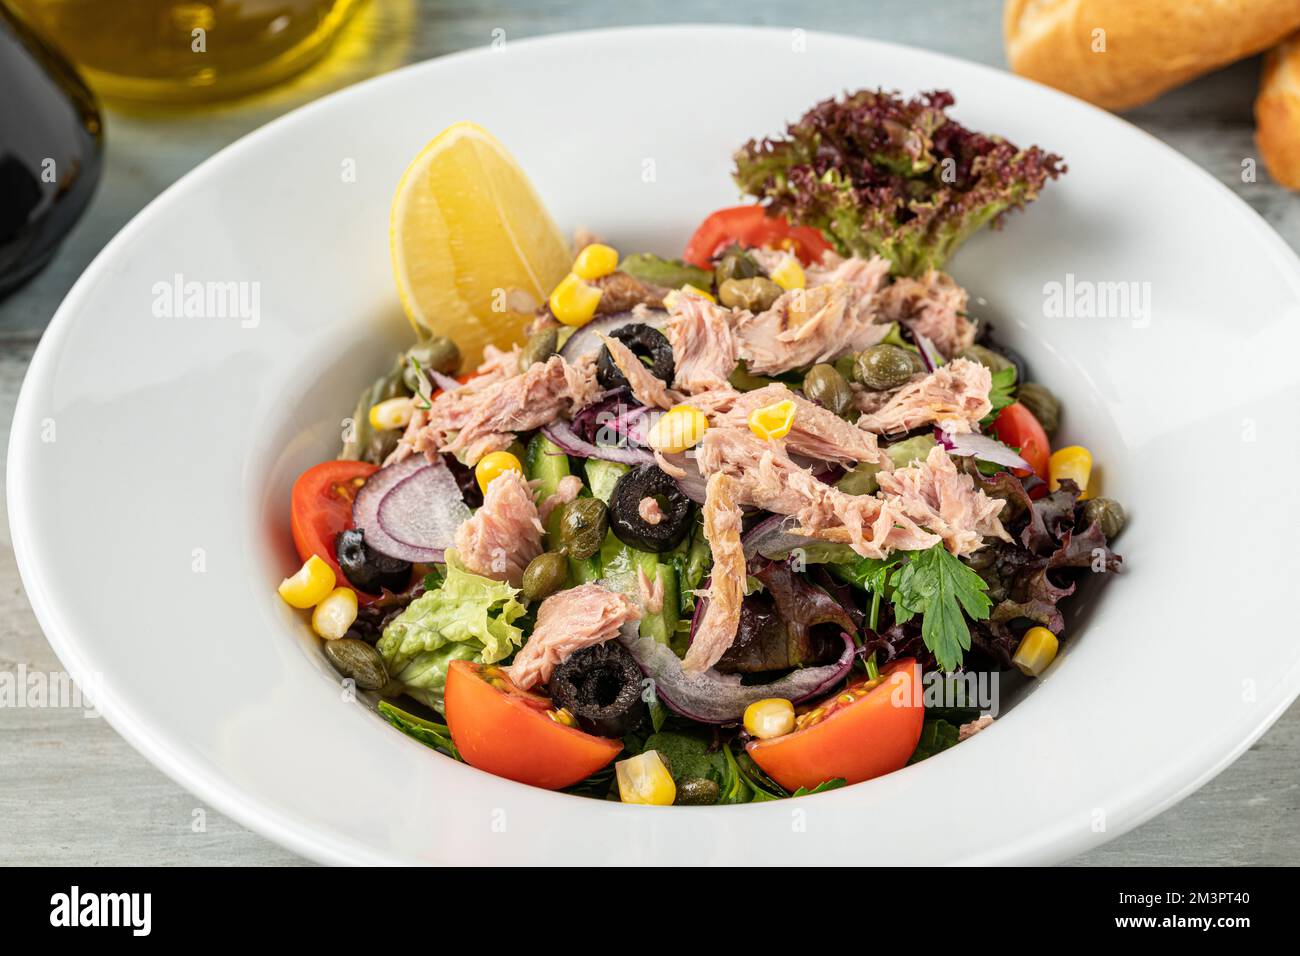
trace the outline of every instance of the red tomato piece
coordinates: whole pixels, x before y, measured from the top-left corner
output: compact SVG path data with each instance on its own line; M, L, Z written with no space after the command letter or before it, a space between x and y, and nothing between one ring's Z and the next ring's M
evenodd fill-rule
M451 662L445 690L445 717L453 741L466 762L481 770L516 781L548 789L560 789L577 783L606 766L623 748L621 741L598 737L559 722L551 717L552 707L550 699L517 688L499 667L464 661Z
M1019 448L1021 457L1030 464L1037 476L1045 481L1048 479L1048 467L1051 450L1049 439L1041 425L1027 407L1017 402L1007 406L1001 410L991 427L997 438L1005 444Z
M711 269L713 256L721 249L734 243L746 248L762 248L787 249L795 254L804 265L820 262L822 255L832 247L819 230L808 226L791 226L784 217L770 216L763 207L756 205L744 205L718 210L705 219L688 242L683 258L685 262L700 268Z
M908 657L886 666L876 681L864 678L799 716L795 731L783 736L748 743L747 752L765 773L787 790L811 789L828 780L843 778L849 785L886 774L903 767L916 749L924 719L920 665Z
M377 470L377 466L363 461L340 460L323 462L307 470L295 481L291 496L291 530L297 552L304 563L313 553L332 566L340 586L348 583L336 560L335 539L339 533L352 527L352 509L356 494L367 478ZM365 604L367 596L358 591L359 599Z

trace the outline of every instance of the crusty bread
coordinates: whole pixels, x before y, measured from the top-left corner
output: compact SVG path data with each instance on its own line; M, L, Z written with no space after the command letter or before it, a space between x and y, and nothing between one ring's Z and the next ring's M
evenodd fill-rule
M1254 104L1257 127L1257 143L1262 157L1272 178L1291 189L1300 190L1300 32L1269 53L1266 59L1259 94Z
M1123 109L1139 105L1196 76L1273 46L1300 28L1300 0L1007 0L1004 11L1004 33L1008 62L1014 71L1110 109ZM1094 52L1096 30L1104 30L1104 52Z

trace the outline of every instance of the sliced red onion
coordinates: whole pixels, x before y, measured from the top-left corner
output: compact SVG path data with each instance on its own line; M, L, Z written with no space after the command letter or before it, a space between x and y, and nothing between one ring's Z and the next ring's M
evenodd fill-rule
M686 453L664 454L664 459L686 473L681 476L672 475L681 492L692 501L698 504L704 504L706 497L707 480L700 471L695 457Z
M453 545L456 531L472 512L465 503L455 477L441 457L426 468L418 469L397 483L380 501L377 518L382 531L400 544L420 553L435 551L441 555L433 560L442 561L441 553Z
M667 707L679 714L702 723L722 724L740 721L748 704L770 697L786 698L796 703L818 696L830 690L848 674L853 665L855 646L849 634L843 634L845 648L839 659L832 664L795 670L785 676L767 684L742 685L738 675L722 675L711 669L699 674L688 674L682 669L681 661L669 647L639 633L634 622L624 627L617 638L632 656L644 674L653 681L656 696Z
M626 409L625 413L616 418L612 425L619 434L623 435L634 445L643 447L647 444L646 437L649 430L663 413L644 406L634 406Z
M415 474L432 467L424 455L414 454L401 461L385 467L371 475L358 492L354 502L353 525L363 531L366 543L380 553L403 560L423 562L437 562L442 560L442 551L438 549L416 547L398 540L385 531L379 519L379 513L383 500L398 484Z
M930 372L934 372L940 365L944 364L944 359L930 340L921 333L913 331L913 336L923 360Z
M828 483L833 483L843 472L843 468L835 463L827 460L814 458L797 454L789 455L796 465L811 472L813 476ZM829 478L833 474L835 478Z
M970 457L1011 468L1017 468L1032 471L1032 467L1010 447L990 436L975 432L967 433L953 433L936 427L935 436L938 442L945 447L950 454L963 457Z
M797 548L804 553L805 562L810 564L839 562L852 560L858 557L847 544L830 542L797 533L798 520L792 516L775 515L758 523L742 536L742 544L747 561L759 557L775 560L784 560Z
M616 400L604 399L587 405L572 416L571 427L581 439L594 443L604 428L614 435L628 439L634 447L645 445L645 433L648 427L646 417L652 410L644 406L632 403L624 390L615 390Z
M667 322L668 313L661 310L642 310L638 312L628 311L601 317L594 319L572 334L558 353L571 364L575 364L585 358L595 359L603 346L600 336L609 334L619 328L634 323L640 323L661 330Z
M541 429L547 438L567 454L583 458L593 458L630 465L651 464L655 461L651 452L644 449L594 444L585 440L574 431L570 424L562 419L557 419Z
M432 369L424 369L423 371L437 388L443 391L454 391L462 387L462 383L450 376Z

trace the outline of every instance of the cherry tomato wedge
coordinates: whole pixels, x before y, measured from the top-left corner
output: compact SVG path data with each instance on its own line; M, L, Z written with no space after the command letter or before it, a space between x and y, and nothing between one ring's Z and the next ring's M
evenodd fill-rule
M806 226L791 226L784 217L770 216L763 207L756 205L744 205L718 210L705 219L688 242L683 258L685 262L703 269L711 268L714 255L721 249L734 243L746 248L783 248L793 252L804 265L820 262L823 254L832 247L819 230Z
M1019 454L1031 466L1038 477L1046 481L1051 450L1048 437L1040 424L1028 408L1017 402L1007 406L1001 410L991 427L998 439L1003 443L1020 449Z
M295 482L291 496L291 527L293 539L300 558L304 562L315 553L333 568L339 585L344 586L348 583L336 560L335 539L339 533L352 527L352 511L356 493L367 478L377 470L377 466L363 461L340 460L323 462L305 471ZM365 602L365 595L358 591L360 601Z
M519 782L548 789L558 789L575 784L610 763L623 747L621 741L594 736L555 720L550 699L517 688L499 667L464 661L451 662L445 689L445 717L454 743L466 762L478 769Z
M920 664L906 657L886 666L875 681L864 678L796 717L796 729L787 735L749 743L746 750L763 771L790 792L802 787L811 789L828 780L842 778L850 785L903 768L917 747L924 719Z

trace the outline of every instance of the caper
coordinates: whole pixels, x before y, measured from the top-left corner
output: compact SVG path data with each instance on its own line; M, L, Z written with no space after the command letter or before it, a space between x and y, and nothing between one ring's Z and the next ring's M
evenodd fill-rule
M906 383L915 372L913 362L907 350L897 346L882 343L870 347L859 354L855 364L855 377L862 384L872 389L881 390L896 388Z
M745 309L756 314L768 310L784 291L773 281L764 277L757 276L749 278L727 279L719 285L718 292L719 301L726 307Z
M869 495L875 493L878 489L876 476L882 468L879 464L864 462L844 474L835 484L836 488L849 495Z
M720 793L718 784L713 780L706 778L688 778L677 785L675 804L691 806L704 806L716 804Z
M739 361L729 378L729 384L738 391L744 392L753 391L773 384L774 379L749 373L744 361Z
M577 498L562 507L558 531L558 539L561 547L569 556L577 560L586 560L598 551L606 535L608 527L608 518L606 504L598 498Z
M856 380L855 366L856 364L856 355L849 353L838 358L834 361L833 366L845 380L851 382Z
M360 460L381 466L396 447L401 437L401 431L394 429L379 431L372 431L366 446L361 450Z
M992 372L998 372L1008 368L1013 368L1014 364L1009 358L983 345L972 345L958 353L957 357L966 359L983 365Z
M416 367L418 362L419 369L436 371L445 374L454 374L458 371L461 361L461 354L455 342L444 336L435 336L412 347L405 354L406 366L403 372L403 379L406 386L413 394L420 394L420 372Z
M326 641L324 647L325 655L335 669L345 677L353 679L357 687L367 690L379 690L387 684L388 676L384 661L376 649L362 640L344 637L339 639Z
M853 395L849 384L839 372L830 364L818 364L809 369L804 379L803 390L805 397L840 416L844 416L853 404Z
M724 282L734 279L745 279L762 276L762 270L756 261L738 245L733 245L724 251L714 270L714 283L720 288Z
M1059 426L1061 408L1059 400L1044 386L1035 382L1024 382L1017 391L1017 400L1033 414L1049 437L1054 435Z
M530 601L539 601L553 593L562 589L567 585L568 573L568 563L564 555L556 552L545 552L532 560L525 569L522 580L522 590L524 598Z
M1117 536L1124 527L1126 520L1126 515L1122 505L1110 498L1092 498L1083 503L1083 519L1085 527L1097 522L1101 531L1108 540Z
M929 434L921 434L888 446L884 450L889 457L894 468L903 468L924 460L936 444L935 438Z
M550 357L556 353L558 346L558 329L553 326L537 332L529 336L520 353L519 366L521 371L525 371L534 364L547 362Z

